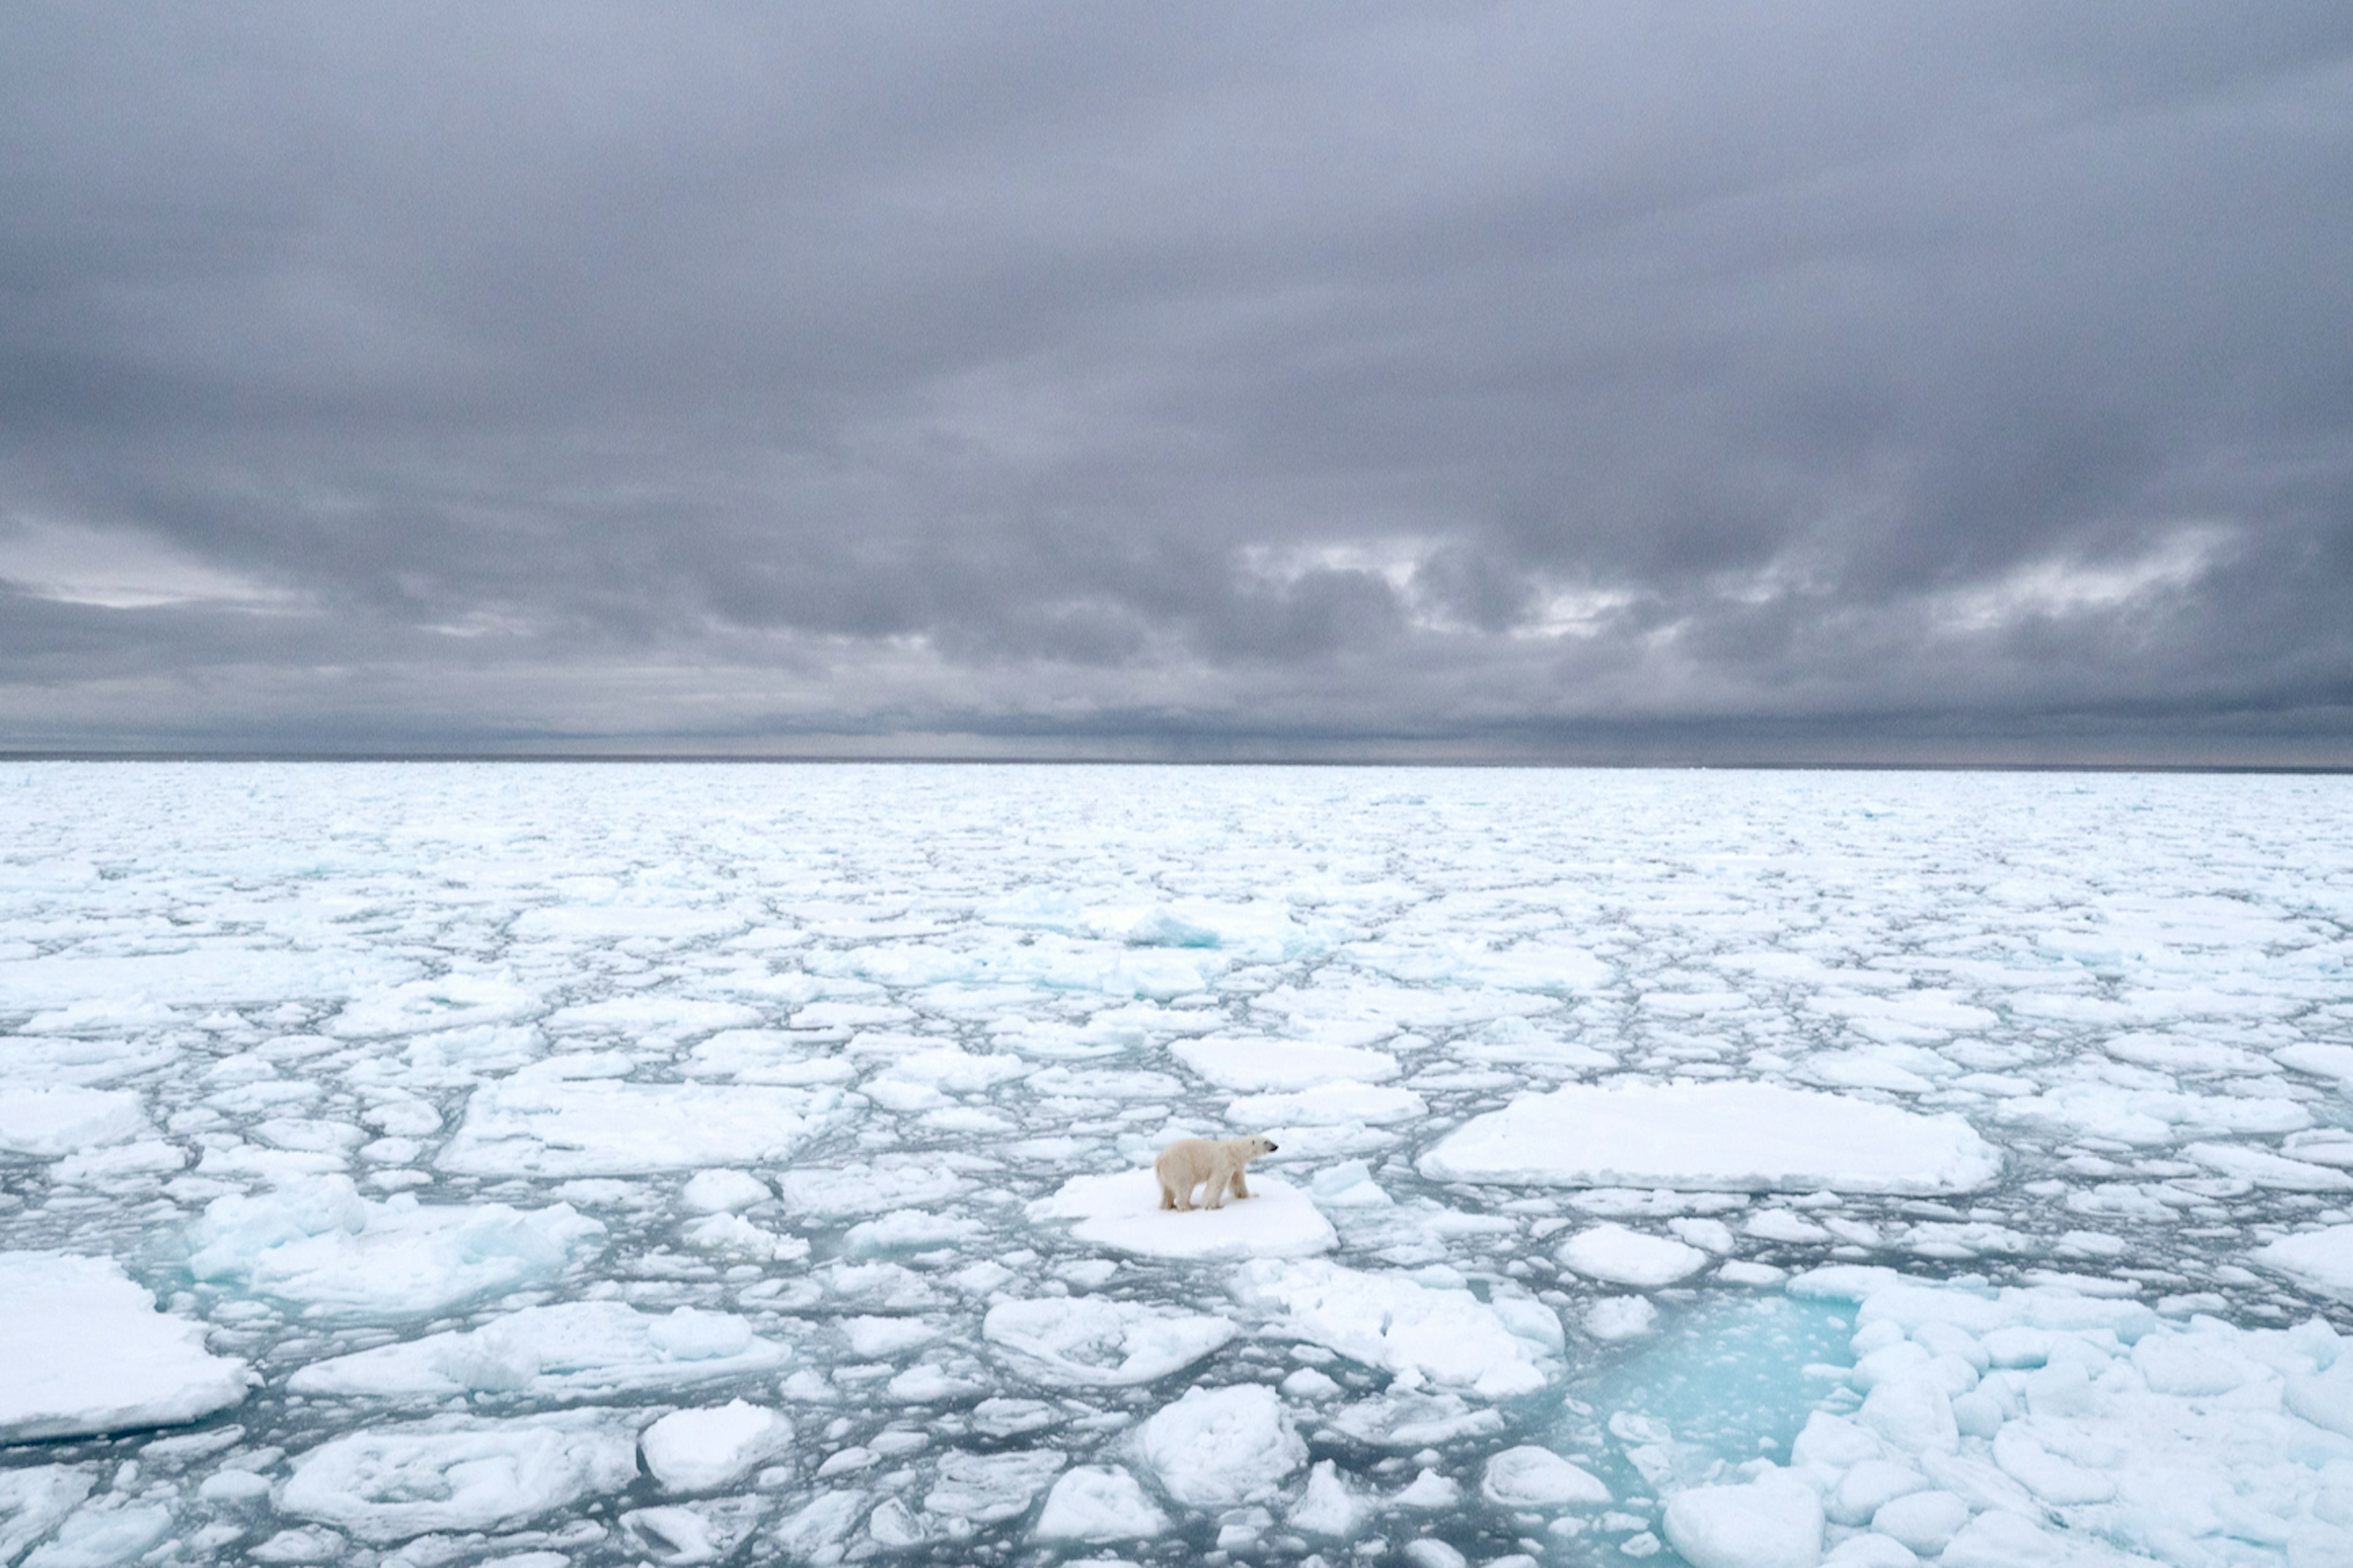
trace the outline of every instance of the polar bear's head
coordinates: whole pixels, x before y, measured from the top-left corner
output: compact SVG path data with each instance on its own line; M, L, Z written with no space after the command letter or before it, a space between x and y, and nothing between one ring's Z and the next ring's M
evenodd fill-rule
M1245 1159L1252 1159L1277 1152L1279 1146L1261 1135L1234 1141L1240 1146Z

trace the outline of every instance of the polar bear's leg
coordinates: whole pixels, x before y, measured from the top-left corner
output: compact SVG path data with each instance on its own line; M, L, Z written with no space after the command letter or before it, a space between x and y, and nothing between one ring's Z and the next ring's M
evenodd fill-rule
M1162 1210L1174 1210L1177 1208L1176 1196L1166 1176L1158 1176L1159 1196L1158 1207Z
M1226 1160L1221 1157L1212 1164L1208 1176L1208 1196L1206 1207L1221 1210L1227 1199L1229 1186L1232 1179L1239 1174L1239 1168L1235 1167L1229 1172Z
M1245 1184L1243 1168L1238 1164L1232 1174L1230 1184L1231 1195L1236 1198L1247 1198L1251 1195Z

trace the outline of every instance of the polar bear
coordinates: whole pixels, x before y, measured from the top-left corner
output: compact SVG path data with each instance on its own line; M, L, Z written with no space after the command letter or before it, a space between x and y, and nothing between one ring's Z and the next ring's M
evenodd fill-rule
M1244 1182L1244 1167L1254 1158L1277 1152L1278 1145L1261 1136L1215 1141L1190 1137L1171 1142L1158 1156L1154 1168L1160 1188L1160 1209L1189 1211L1196 1206L1191 1199L1195 1188L1207 1182L1208 1187L1204 1207L1214 1210L1223 1207L1229 1193L1237 1199L1251 1196Z

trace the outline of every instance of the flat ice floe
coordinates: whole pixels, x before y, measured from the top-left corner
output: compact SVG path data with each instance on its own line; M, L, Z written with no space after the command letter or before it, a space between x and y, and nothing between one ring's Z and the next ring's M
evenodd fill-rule
M1050 1386L1069 1388L1122 1386L1155 1381L1201 1359L1228 1342L1237 1331L1231 1321L1208 1314L1167 1312L1135 1303L1085 1297L1060 1297L1001 1302L990 1309L982 1324L985 1338L1008 1353L1015 1371Z
M1226 1259L1303 1257L1331 1249L1337 1238L1333 1227L1304 1193L1279 1179L1252 1173L1250 1199L1229 1199L1222 1208L1179 1211L1160 1209L1160 1187L1149 1168L1070 1179L1056 1194L1029 1205L1030 1218L1041 1222L1070 1220L1072 1239L1120 1251L1176 1258Z
M763 1085L712 1086L617 1081L634 1064L625 1058L588 1056L554 1058L474 1091L459 1130L437 1160L441 1168L453 1173L561 1177L631 1174L775 1160L789 1152L839 1099L833 1089Z
M1738 1191L1779 1190L1927 1194L1976 1190L1995 1180L2001 1155L1960 1117L1923 1115L1856 1099L1762 1083L1576 1085L1517 1099L1504 1110L1472 1119L1419 1158L1419 1170L1433 1179L1511 1184Z
M590 1409L500 1422L454 1415L406 1426L383 1426L336 1438L296 1457L277 1504L285 1514L329 1524L364 1541L389 1544L432 1532L479 1531L520 1524L596 1494L628 1486L638 1473L637 1420L628 1412Z
M111 1260L50 1252L0 1251L0 1441L18 1442L185 1424L241 1402L258 1381L244 1361L208 1352L202 1326L157 1310L153 1298Z
M195 1279L287 1303L313 1318L395 1319L426 1316L552 1277L603 1243L607 1227L564 1203L523 1212L503 1205L427 1205L406 1192L378 1204L364 1199L347 1177L326 1175L254 1196L229 1195L214 1200L188 1231L188 1268Z
M681 1307L667 1314L648 1313L615 1301L584 1301L520 1309L470 1331L446 1331L305 1365L287 1380L290 1393L432 1403L456 1394L515 1394L547 1400L585 1399L737 1379L778 1368L791 1358L787 1348L758 1337L742 1317Z
M1345 1080L1377 1082L1397 1077L1399 1069L1394 1057L1383 1051L1299 1040L1206 1038L1176 1042L1169 1054L1203 1078L1221 1087L1244 1093L1309 1089L1319 1084Z
M138 1096L126 1091L62 1086L0 1088L0 1152L44 1157L66 1155L135 1138L148 1128Z

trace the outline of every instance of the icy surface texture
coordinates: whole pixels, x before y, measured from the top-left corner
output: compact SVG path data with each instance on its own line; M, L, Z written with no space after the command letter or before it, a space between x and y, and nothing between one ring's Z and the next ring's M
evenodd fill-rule
M828 767L40 765L0 768L0 1564L329 1563L364 1568L784 1562L1362 1563L2311 1564L2353 1560L2353 780L2218 777ZM1148 1165L1169 1139L1250 1133L1281 1144L1223 1211L1165 1214Z

